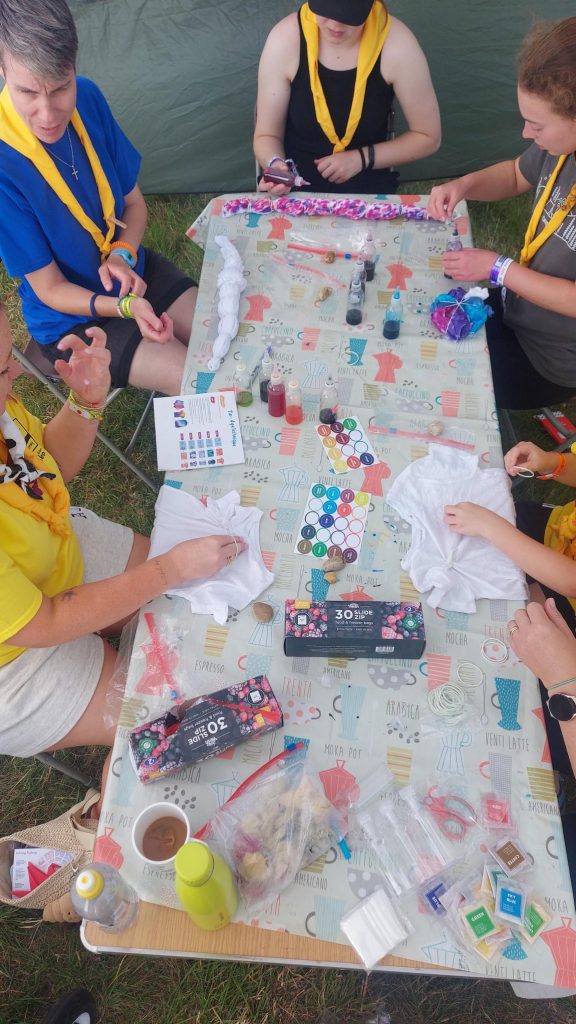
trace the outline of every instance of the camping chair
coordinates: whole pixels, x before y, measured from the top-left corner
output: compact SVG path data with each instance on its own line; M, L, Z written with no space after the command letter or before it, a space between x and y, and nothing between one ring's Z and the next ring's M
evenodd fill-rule
M88 788L99 788L99 784L84 773L70 765L56 758L53 754L45 752L35 755L35 758L50 768L59 772L78 782Z
M60 379L56 373L53 366L41 351L41 347L31 337L23 352L13 344L12 351L14 356L19 361L26 371L42 383L63 405L67 398L58 385ZM121 462L155 493L158 489L158 485L129 457L142 431L151 408L156 392L151 392L143 412L128 444L124 450L120 449L102 430L98 429L97 436ZM106 401L106 409L124 389L115 388L109 394Z

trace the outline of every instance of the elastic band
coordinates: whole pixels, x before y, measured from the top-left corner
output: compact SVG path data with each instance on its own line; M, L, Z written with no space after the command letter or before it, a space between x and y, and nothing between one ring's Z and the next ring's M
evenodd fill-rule
M358 152L360 153L362 164L362 172L366 171L367 167L366 159L364 154L363 147L359 147Z
M282 156L278 155L274 155L268 162L267 166L270 167L276 162L280 162L288 164L287 163L286 158Z
M98 315L95 306L96 299L99 297L98 293L94 293L91 297L89 306L90 310L90 314L93 319L98 319Z
M456 675L461 685L468 690L475 689L480 686L485 682L485 674L481 668L473 663L468 661L458 662Z
M555 469L552 473L539 475L538 478L540 480L548 480L557 479L564 470L566 466L567 462L566 455L563 453L558 453L559 457L558 463Z
M576 676L575 676L558 683L551 686L547 687L548 692L571 684L576 682Z
M375 149L373 144L368 144L368 157L367 170L370 171L374 168L375 158Z
M481 647L481 655L485 660L491 664L502 665L508 660L509 652L509 648L505 641L495 637L488 637L483 643ZM492 656L488 652L488 645L492 645L493 650ZM501 656L496 656L498 651Z

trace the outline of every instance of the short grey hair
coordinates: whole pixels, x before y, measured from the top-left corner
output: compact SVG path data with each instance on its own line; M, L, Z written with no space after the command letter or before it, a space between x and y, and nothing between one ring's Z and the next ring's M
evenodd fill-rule
M76 28L69 8L65 0L0 0L0 63L4 66L7 55L25 66L28 70L42 78L55 79L61 78L75 66L78 43Z

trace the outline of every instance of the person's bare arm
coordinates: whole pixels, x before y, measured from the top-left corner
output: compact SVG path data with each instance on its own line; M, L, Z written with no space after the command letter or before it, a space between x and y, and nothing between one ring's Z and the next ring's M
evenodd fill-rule
M392 86L409 128L396 138L375 145L375 167L399 166L436 152L441 143L441 124L439 107L426 58L416 38L409 28L393 17L390 30L382 51L381 68L383 76Z
M544 309L566 316L576 318L576 284L575 280L543 274L515 261L508 266L505 277L505 286L522 298ZM473 248L465 248L457 252L446 252L443 257L443 269L454 281L480 281L487 280L499 253L492 251Z
M148 216L145 198L137 184L124 198L125 205L121 221L126 224L126 228L121 229L116 241L128 243L137 253L146 229ZM144 296L146 289L146 283L129 265L121 256L112 252L102 264L99 271L101 280L106 291L111 291L116 280L120 282L120 296L131 293Z
M218 572L233 558L248 547L241 537L226 536L206 537L181 543L165 554L152 559L107 580L80 585L50 598L44 596L40 608L30 622L5 642L22 647L41 648L55 646L106 628L128 617L148 602L172 588L198 578L208 577Z
M465 502L454 505L447 505L444 510L446 523L455 532L468 536L479 536L487 540L509 557L512 562L535 579L559 593L571 597L576 597L576 563L558 551L553 550L527 536L498 514L473 503Z
M284 141L286 118L290 99L291 83L298 68L300 47L299 31L296 13L285 18L273 27L264 46L259 63L256 120L253 143L255 157L261 167L265 167L273 156L285 156ZM283 186L275 186L274 191Z
M502 162L442 184L432 188L427 208L429 215L434 219L442 221L452 217L456 204L462 200L496 201L515 197L529 191L533 186L520 172L519 159Z

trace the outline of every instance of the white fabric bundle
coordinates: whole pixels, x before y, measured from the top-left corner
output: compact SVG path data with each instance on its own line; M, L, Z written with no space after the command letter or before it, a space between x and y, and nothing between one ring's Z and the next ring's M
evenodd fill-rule
M433 608L472 613L476 610L476 599L526 600L528 593L524 574L511 560L484 538L464 536L450 530L443 520L443 507L460 502L473 502L497 513L511 523L516 523L508 476L503 468L479 470L478 456L430 443L428 456L414 462L399 475L387 495L387 502L412 526L412 544L402 563L419 592L428 594L427 603Z
M224 261L224 266L217 279L218 289L218 306L219 324L217 337L213 345L212 356L206 366L210 372L216 372L229 349L231 343L238 333L239 323L238 314L239 310L240 296L246 285L241 258L235 247L226 236L215 236L215 241L221 251Z

